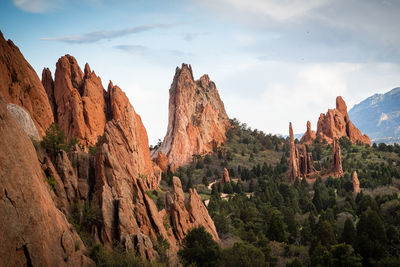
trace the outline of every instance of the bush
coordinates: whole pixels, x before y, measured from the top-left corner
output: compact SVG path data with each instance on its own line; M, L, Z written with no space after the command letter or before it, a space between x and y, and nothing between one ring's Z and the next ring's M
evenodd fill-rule
M66 137L64 133L59 127L56 123L54 123L50 125L50 126L46 131L46 135L44 136L42 141L41 143L42 147L46 149L49 152L55 154L63 150L68 152L73 145L78 144L78 140L76 138L72 138L70 142L68 143Z
M46 176L46 181L49 185L51 189L52 190L54 191L55 190L55 186L57 183L57 181L51 176L47 177Z
M258 267L265 267L265 260L263 252L259 249L252 245L248 243L235 243L232 248L225 249L222 253L221 266L231 267L245 267L249 266Z

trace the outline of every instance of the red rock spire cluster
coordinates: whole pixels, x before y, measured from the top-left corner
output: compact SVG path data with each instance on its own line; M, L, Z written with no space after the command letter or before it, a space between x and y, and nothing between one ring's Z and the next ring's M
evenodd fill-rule
M74 57L67 55L57 61L54 81L49 68L42 71L42 83L15 45L0 35L0 136L0 158L5 159L5 165L0 168L0 198L7 200L0 203L0 221L2 225L14 225L14 227L0 229L0 259L8 265L26 265L30 262L35 266L90 266L90 260L85 257L85 246L66 219L73 205L91 205L98 213L100 222L92 227L93 238L107 247L118 241L128 250L135 249L143 257L151 259L157 255L152 243L161 234L169 243L171 252L176 252L179 244L190 229L202 224L215 240L219 240L214 224L196 190L190 190L186 205L179 178L174 177L174 195L168 203L167 210L158 211L156 205L146 192L157 188L161 178L161 170L151 161L147 134L140 117L135 111L123 91L111 83L105 91L100 80L86 63L83 73ZM190 66L183 65L182 69L178 69L171 91L170 107L172 115L171 142L164 141L171 146L166 155L159 154L159 165L165 168L177 159L176 164L183 164L189 155L179 155L179 139L191 155L208 151L225 140L225 133L229 122L215 86L205 75L195 82L192 76ZM36 153L32 143L18 121L7 110L8 103L14 103L26 110L41 138L54 120L70 139L76 138L87 147L97 144L95 156L82 151L76 146L68 153L64 151L50 155L41 150ZM45 181L50 177L55 181L51 189ZM190 118L184 126L184 118ZM187 132L180 135L182 128Z
M363 135L354 125L350 120L349 116L347 112L347 107L345 102L340 95L336 99L336 109L329 109L325 115L321 113L318 121L316 137L311 130L311 127L309 127L309 123L307 123L307 130L301 140L305 143L310 144L318 135L332 144L335 138L348 137L350 141L354 144L358 142L364 144L371 144L369 137L365 134Z
M158 158L158 151L167 156L169 165L173 170L180 166L187 164L192 158L193 155L202 155L211 152L214 147L218 146L226 140L226 132L230 124L224 106L214 82L210 81L208 75L203 75L199 80L195 81L193 77L191 66L183 63L181 68L177 68L170 90L169 107L169 117L167 133L161 145L157 150L152 152L152 159Z
M316 171L314 167L311 153L307 153L305 144L295 144L294 139L293 131L291 122L289 124L289 140L290 146L289 169L289 179L291 183L294 183L296 179L302 179L309 176Z

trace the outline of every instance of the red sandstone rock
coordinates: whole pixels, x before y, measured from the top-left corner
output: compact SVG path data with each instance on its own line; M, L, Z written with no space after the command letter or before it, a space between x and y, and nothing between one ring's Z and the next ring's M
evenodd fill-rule
M51 72L49 68L44 68L42 72L42 79L41 81L44 88L46 92L48 99L50 105L53 112L53 116L56 121L57 117L57 112L54 94L54 81Z
M154 161L160 168L163 172L167 172L168 168L168 159L166 155L164 155L160 150L157 154L157 156Z
M356 128L350 120L347 111L347 107L342 97L338 96L336 99L336 109L329 109L325 115L321 113L318 121L317 130L317 135L319 135L330 143L332 143L335 138L339 138L344 136L348 137L353 144L359 142L363 144L372 144L369 138L366 134L362 135L360 131Z
M0 31L0 95L3 96L6 103L12 103L23 107L30 115L41 137L44 135L46 130L54 120L51 108L48 101L46 93L36 73L29 63L25 59L18 48L11 40L6 41Z
M167 156L171 167L173 169L186 164L191 160L193 154L202 155L212 151L213 147L218 146L226 140L226 132L230 123L223 104L220 98L215 84L211 81L207 75L203 75L199 80L195 81L192 72L190 65L182 64L182 68L177 68L173 82L170 89L169 110L169 119L167 133L159 149L153 152L152 157L156 158L159 150Z
M83 74L75 58L69 55L60 58L56 64L56 68L54 86L54 92L55 108L57 112L57 116L56 121L69 139L75 137L83 144L87 146L96 144L99 136L103 134L106 121L106 113L105 115L106 106L104 96L105 92L100 79L95 73L91 71L87 63L85 66L85 73ZM51 89L46 91L51 93Z
M310 121L307 121L307 129L305 133L301 139L300 141L303 143L308 144L308 145L312 144L315 139L316 139L316 135L315 131L312 131L311 126L311 125Z
M191 229L202 225L213 237L214 241L220 241L214 224L206 208L196 190L189 190L188 209L185 205L185 198L180 180L178 177L173 177L173 187L174 193L173 197L168 193L166 196L166 207L170 216L171 224L173 228L174 235L180 243Z
M361 191L360 186L360 184L357 173L358 172L354 171L352 177L353 187L353 191L355 195L359 193Z
M341 151L339 143L336 138L333 140L332 149L332 170L331 172L333 177L339 177L343 176L342 164L341 155Z
M228 182L230 182L230 178L228 170L225 168L224 169L222 174L222 178L221 182L224 184Z
M0 253L1 265L8 266L80 266L87 265L90 261L84 256L85 248L77 233L73 229L64 216L55 206L50 195L50 189L45 180L46 177L41 169L36 153L31 141L22 129L7 111L5 102L0 95L0 208Z
M290 147L289 170L289 182L294 183L298 179L303 179L304 177L308 177L312 174L316 172L314 167L311 153L307 153L305 144L294 144L294 137L292 128L292 124L290 122L289 127L289 137Z

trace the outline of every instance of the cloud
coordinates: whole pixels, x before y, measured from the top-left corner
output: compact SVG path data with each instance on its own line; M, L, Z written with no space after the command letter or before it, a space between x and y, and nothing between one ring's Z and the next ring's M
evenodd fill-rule
M126 52L136 54L142 54L148 50L148 48L144 46L140 45L115 45L117 46L113 46L113 48Z
M150 55L153 57L157 58L157 60L159 60L159 56L164 56L166 55L174 57L183 57L191 55L190 53L187 53L180 50L172 49L155 49L141 45L140 45L121 44L123 45L119 45L113 46L113 48L130 54L141 55Z
M26 12L33 13L43 13L49 11L58 7L62 4L63 0L12 0L13 4L18 8Z
M275 21L283 22L301 18L309 14L309 12L327 3L327 0L251 0L247 1L239 0L204 0L201 4L218 10L236 15L245 16L249 16L250 19L256 19L259 17L266 17Z
M68 43L73 44L79 44L94 43L106 39L111 39L128 35L158 29L166 29L174 27L180 25L178 22L174 24L151 24L133 27L119 30L107 31L100 31L90 32L82 34L65 36L59 37L48 37L40 38L40 40L49 41L55 41Z

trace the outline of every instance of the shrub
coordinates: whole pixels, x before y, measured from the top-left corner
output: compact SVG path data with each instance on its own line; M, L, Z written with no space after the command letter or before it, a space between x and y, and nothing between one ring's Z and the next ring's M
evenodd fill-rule
M55 186L57 183L57 182L52 176L48 176L47 178L46 176L46 181L49 185L51 189L52 190L54 191L55 190Z

